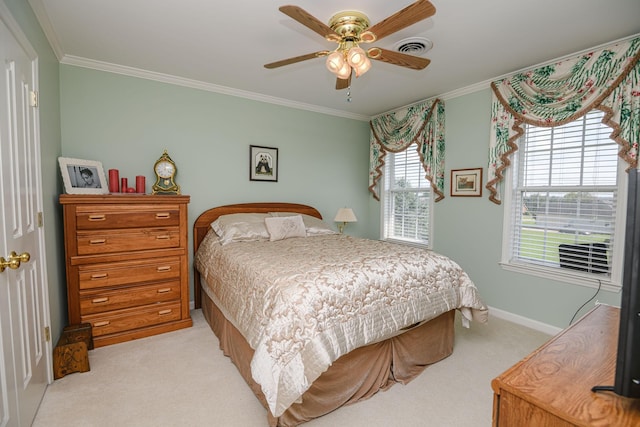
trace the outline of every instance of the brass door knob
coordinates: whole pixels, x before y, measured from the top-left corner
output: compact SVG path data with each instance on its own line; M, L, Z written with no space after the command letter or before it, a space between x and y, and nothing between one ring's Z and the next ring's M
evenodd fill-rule
M30 259L30 255L27 251L19 255L14 251L12 251L9 256L7 261L4 257L0 257L0 273L4 271L7 267L13 269L18 269L22 263L27 263Z

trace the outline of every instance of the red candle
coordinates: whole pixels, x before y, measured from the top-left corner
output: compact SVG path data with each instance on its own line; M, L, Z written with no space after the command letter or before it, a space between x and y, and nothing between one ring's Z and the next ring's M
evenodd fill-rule
M109 169L109 191L112 193L116 193L120 191L119 188L119 171L116 169Z
M136 176L136 192L144 194L146 190L145 185L145 176Z
M127 192L128 184L128 179L123 177L122 179L121 177L121 191L123 192Z

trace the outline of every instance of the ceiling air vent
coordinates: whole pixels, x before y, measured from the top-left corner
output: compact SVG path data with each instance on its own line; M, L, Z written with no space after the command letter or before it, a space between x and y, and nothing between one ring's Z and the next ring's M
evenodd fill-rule
M404 39L395 44L395 48L398 52L407 54L415 56L419 56L425 53L431 49L433 45L432 41L426 38L420 37L413 37Z

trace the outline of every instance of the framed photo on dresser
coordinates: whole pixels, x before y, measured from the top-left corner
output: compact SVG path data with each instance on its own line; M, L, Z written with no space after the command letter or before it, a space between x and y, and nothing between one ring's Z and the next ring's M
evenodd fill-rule
M59 157L58 160L66 194L108 194L109 190L102 163L98 161Z

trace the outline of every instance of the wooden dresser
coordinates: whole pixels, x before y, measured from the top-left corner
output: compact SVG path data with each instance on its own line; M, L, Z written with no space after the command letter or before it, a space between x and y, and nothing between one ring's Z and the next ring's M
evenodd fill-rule
M192 326L189 310L188 241L187 208L190 196L121 194L115 195L64 195L59 200L63 207L69 324L91 323L95 346L104 346Z
M494 393L493 426L498 427L538 426L553 427L578 426L640 426L640 399L625 398L608 391L591 392L593 386L611 386L614 382L619 323L619 309L608 305L598 305L577 322L553 338L537 350L492 381Z

